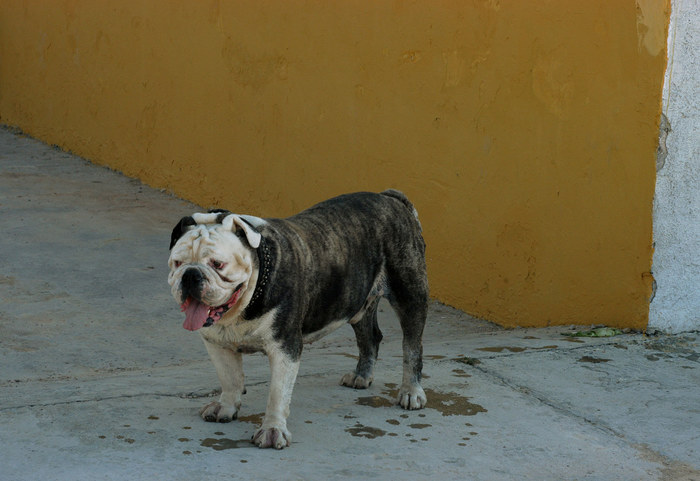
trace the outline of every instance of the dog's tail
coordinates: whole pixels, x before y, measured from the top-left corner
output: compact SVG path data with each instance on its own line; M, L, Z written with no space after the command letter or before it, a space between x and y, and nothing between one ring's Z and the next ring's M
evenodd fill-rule
M382 192L381 191L381 195L394 198L398 200L403 203L408 210L412 212L415 218L419 228L422 233L422 227L420 221L418 217L418 212L410 201L405 194L400 191L393 189L389 189Z

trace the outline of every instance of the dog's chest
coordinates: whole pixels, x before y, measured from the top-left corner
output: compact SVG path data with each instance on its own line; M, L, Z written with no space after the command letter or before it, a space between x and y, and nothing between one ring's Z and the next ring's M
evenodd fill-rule
M200 329L201 336L207 341L224 348L234 350L245 351L263 351L268 344L273 340L273 332L272 327L277 309L273 309L259 318L252 320L237 320L231 323L217 323L210 327Z

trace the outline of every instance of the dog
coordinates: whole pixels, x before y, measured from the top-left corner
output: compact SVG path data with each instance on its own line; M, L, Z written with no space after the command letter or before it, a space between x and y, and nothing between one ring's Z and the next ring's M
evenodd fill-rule
M429 295L425 259L425 244L416 210L404 194L394 189L380 193L363 192L343 195L322 202L287 219L263 218L217 210L185 217L175 226L171 236L168 279L172 294L185 313L184 329L199 332L216 369L222 388L219 399L204 406L199 413L206 422L228 422L236 418L245 392L242 353L264 352L270 361L271 379L266 412L261 427L253 434L252 442L259 447L281 449L290 445L291 437L286 421L304 343L312 342L348 322L354 330L360 355L355 369L342 377L340 385L358 389L368 388L373 380L373 371L382 335L377 322L377 304L382 297L387 299L397 314L403 332L403 378L397 401L403 409L422 409L428 400L420 384L422 369L422 336L427 314Z

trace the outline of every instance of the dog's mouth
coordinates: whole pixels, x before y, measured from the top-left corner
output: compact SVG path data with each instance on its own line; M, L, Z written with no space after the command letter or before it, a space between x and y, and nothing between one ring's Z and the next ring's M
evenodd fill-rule
M186 313L186 318L183 324L184 328L191 331L195 331L203 327L209 327L219 320L229 310L235 305L243 291L243 282L237 286L232 295L226 303L217 307L213 307L205 304L197 300L190 296L181 305L181 310Z

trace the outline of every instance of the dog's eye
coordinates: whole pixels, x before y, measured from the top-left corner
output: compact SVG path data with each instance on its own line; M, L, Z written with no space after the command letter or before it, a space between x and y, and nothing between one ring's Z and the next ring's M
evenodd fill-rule
M215 260L211 260L210 263L211 267L212 267L217 270L218 270L222 269L225 265L225 264L219 261Z
M175 268L177 268L181 266L182 264L182 262L177 260L175 260L174 263Z

